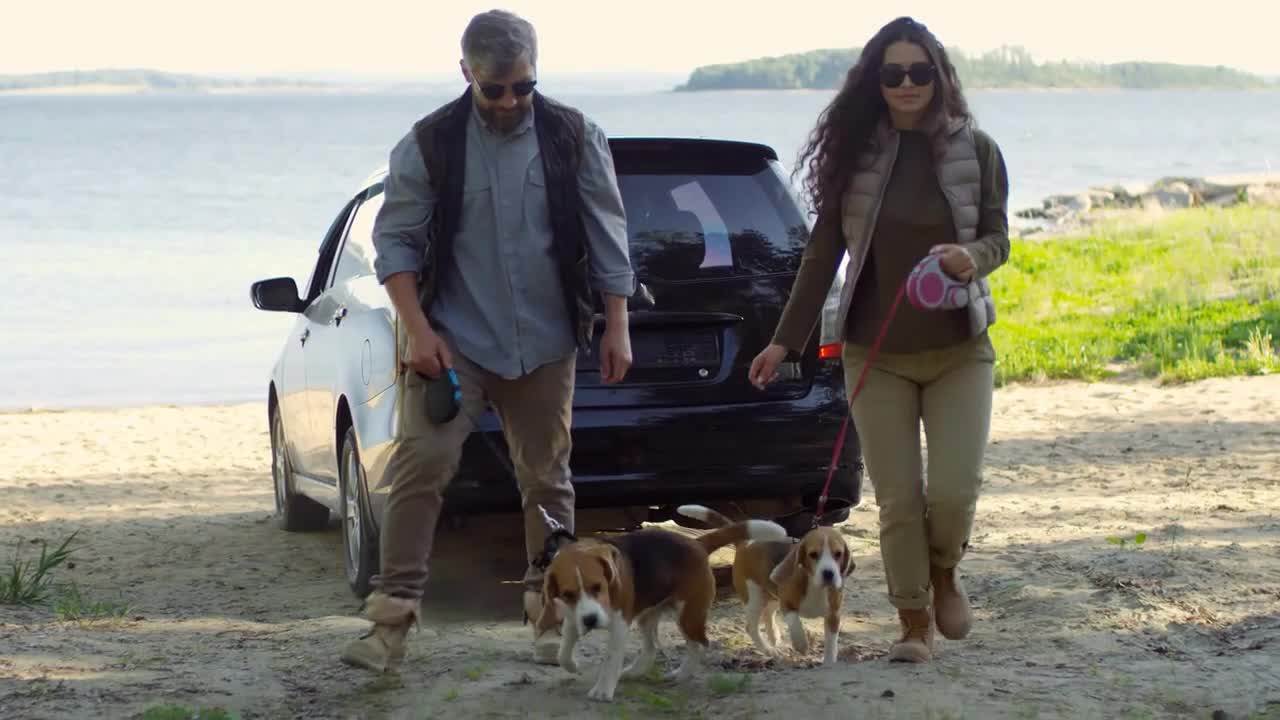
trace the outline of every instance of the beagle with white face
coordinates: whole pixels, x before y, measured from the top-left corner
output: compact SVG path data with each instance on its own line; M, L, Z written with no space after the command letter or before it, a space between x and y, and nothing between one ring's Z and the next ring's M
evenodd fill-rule
M708 644L706 621L715 596L715 582L708 556L720 547L747 540L780 540L786 537L785 529L773 522L753 520L722 527L696 539L662 529L650 528L608 538L579 540L559 548L545 573L543 612L537 620L538 632L553 627L562 615L559 664L571 673L579 671L573 653L579 639L595 629L608 632L606 655L589 695L590 699L611 702L620 678L643 677L649 672L657 656L657 624L663 612L674 611L680 632L686 641L687 653L679 668L667 676L667 680L682 681L689 679L701 663ZM637 621L643 634L642 652L624 670L623 659L628 630Z
M802 539L766 540L737 543L732 575L735 591L746 607L746 631L760 651L774 655L779 636L773 619L779 608L788 627L792 647L798 652L808 652L809 644L801 619L824 617L825 623L824 665L837 663L839 629L844 583L856 567L842 534L830 527L819 527L808 531ZM711 524L725 525L731 521L720 513L700 505L684 505L677 509L677 513ZM768 638L767 642L759 632L762 618Z

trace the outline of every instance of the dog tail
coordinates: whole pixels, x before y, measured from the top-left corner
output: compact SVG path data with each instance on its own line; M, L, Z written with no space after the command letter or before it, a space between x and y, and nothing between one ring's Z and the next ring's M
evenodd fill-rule
M677 507L676 512L681 515L698 520L714 527L724 528L733 525L733 521L726 516L706 506L694 504L685 504ZM746 546L746 538L732 542L736 550L740 551ZM708 552L715 552L709 548Z
M785 529L780 525L774 522L766 520L751 519L734 523L717 529L700 536L698 540L707 552L711 553L724 546L758 540L784 540L788 537Z
M710 508L700 505L692 504L677 506L676 512L681 515L698 520L707 524L722 527L729 526L733 522L726 516Z
M677 506L677 513L717 527L718 529L698 538L709 553L723 546L733 544L740 550L750 540L779 540L787 538L785 529L773 522L761 520L750 520L735 522L726 516L708 507L695 504Z

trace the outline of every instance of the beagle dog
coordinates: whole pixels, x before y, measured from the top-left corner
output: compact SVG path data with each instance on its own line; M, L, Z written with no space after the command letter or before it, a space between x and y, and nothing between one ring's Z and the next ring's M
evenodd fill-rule
M774 616L779 608L788 627L792 648L804 654L809 650L808 636L800 619L823 617L825 621L824 665L833 665L837 660L838 640L844 581L854 570L855 564L842 534L830 527L818 527L808 531L799 541L790 538L737 542L732 574L735 591L746 607L746 631L760 652L775 654L778 637ZM677 513L714 525L730 525L731 521L722 514L701 505L684 505L677 508ZM763 618L768 642L760 634L760 625Z
M570 672L578 672L573 650L581 637L594 630L604 630L608 637L605 657L588 698L611 703L620 678L645 677L657 656L657 624L661 615L670 610L677 616L677 625L686 642L687 654L678 669L665 676L670 681L687 681L700 665L708 646L706 623L717 589L708 556L721 547L749 540L780 540L786 537L785 529L771 521L751 520L721 527L695 539L663 529L648 528L612 537L581 539L559 547L544 574L544 607L537 621L538 632L553 628L562 615L559 664ZM631 624L636 622L642 633L642 651L631 664L623 668L625 646Z

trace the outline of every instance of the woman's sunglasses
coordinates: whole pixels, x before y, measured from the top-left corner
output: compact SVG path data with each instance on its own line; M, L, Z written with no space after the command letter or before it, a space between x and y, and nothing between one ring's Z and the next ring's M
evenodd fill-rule
M902 85L905 78L909 77L915 86L924 86L930 84L933 80L935 68L932 64L924 62L916 62L907 67L897 64L883 64L879 70L881 83L887 88L896 88Z
M486 98L496 101L504 96L507 86L499 83L488 83L480 86L481 91ZM528 80L515 83L510 86L515 96L519 97L523 97L532 93L537 83L537 80Z

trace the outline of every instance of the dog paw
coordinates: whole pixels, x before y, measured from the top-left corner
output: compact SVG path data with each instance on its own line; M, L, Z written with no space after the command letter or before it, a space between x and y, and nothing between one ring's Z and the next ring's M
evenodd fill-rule
M588 693L588 698L595 701L604 702L612 702L614 695L614 689L610 687L605 687L597 683Z
M766 657L775 658L780 657L785 654L783 650L775 644L762 644L755 646L755 650L760 654Z
M579 674L579 667L575 660L571 657L560 660L559 665L566 671L573 674Z

